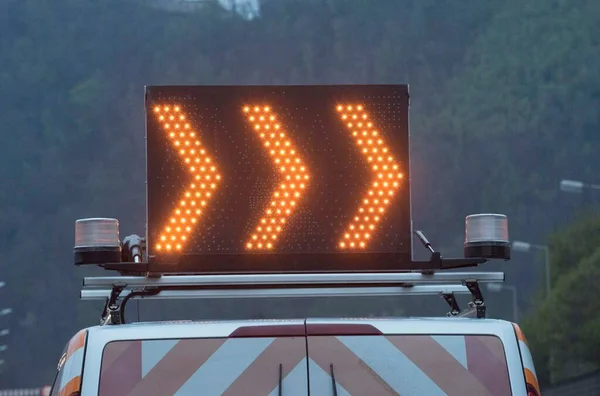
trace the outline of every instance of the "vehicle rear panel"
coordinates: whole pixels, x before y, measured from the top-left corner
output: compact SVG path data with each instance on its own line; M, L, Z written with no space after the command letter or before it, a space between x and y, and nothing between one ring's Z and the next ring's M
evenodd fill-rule
M527 395L518 343L514 328L507 321L440 318L430 319L316 319L285 321L249 321L134 324L90 329L90 341L86 352L83 394L115 395L197 395L199 391L207 395L278 395L280 388L283 395L449 395Z
M253 325L248 322L195 323L191 324L167 324L165 331L156 328L156 324L148 325L116 326L114 331L94 331L95 340L86 358L97 367L86 367L86 373L100 369L100 379L86 375L82 389L101 396L168 395L184 396L201 394L212 395L278 395L279 387L285 390L285 395L308 395L308 386L304 322L300 321L260 322Z
M526 394L521 361L514 331L510 323L501 321L444 318L440 319L423 319L307 320L310 394L319 396L340 395L485 395L497 396Z

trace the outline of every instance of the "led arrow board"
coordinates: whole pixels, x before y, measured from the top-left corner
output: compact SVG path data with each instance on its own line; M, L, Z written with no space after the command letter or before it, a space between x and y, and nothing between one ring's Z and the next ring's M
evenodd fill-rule
M406 85L378 86L155 86L146 88L147 158L147 246L150 263L160 263L198 272L372 270L399 269L411 260L411 224L409 171L408 90Z

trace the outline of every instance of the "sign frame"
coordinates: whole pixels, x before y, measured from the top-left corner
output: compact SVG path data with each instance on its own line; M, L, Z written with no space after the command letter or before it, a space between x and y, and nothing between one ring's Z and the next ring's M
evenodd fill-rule
M368 272L409 270L412 264L412 228L410 180L410 138L408 114L409 104L409 95L408 84L396 85L265 85L219 86L145 86L146 132L146 235L149 271L160 271L170 268L170 272L207 273L329 272ZM191 100L199 95L217 95L225 91L240 92L240 102L251 103L251 98L275 96L290 92L294 95L304 95L309 101L311 96L323 92L336 92L340 99L339 103L365 103L368 111L366 96L388 97L390 103L398 104L402 113L402 135L399 140L405 142L401 156L403 178L401 199L408 199L395 209L402 212L402 247L396 251L362 251L358 249L350 251L289 252L235 252L231 253L213 252L173 253L163 254L153 249L154 238L151 228L153 204L151 197L157 181L152 181L151 174L153 168L152 157L156 152L150 130L155 116L152 110L157 103L175 103L172 98L184 98ZM232 116L243 117L242 106L231 108ZM382 129L382 135L391 133ZM336 109L332 101L332 111ZM378 122L374 116L374 123Z

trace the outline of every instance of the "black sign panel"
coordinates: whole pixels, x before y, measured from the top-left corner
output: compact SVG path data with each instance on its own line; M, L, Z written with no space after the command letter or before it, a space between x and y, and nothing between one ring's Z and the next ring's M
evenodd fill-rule
M411 224L409 170L408 90L406 85L379 86L155 86L146 88L147 138L147 234L150 263L165 263L194 272L213 271L237 272L394 269L411 259Z

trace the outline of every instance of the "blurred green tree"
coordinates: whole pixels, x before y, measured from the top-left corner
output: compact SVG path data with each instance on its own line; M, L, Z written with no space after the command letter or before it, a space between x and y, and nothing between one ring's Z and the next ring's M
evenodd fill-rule
M593 212L586 215L561 232L554 235L550 241L552 286L549 298L538 296L536 303L536 309L523 323L523 328L530 343L536 366L541 383L555 382L583 373L588 370L598 369L600 360L600 301L597 297L600 293L600 212Z

